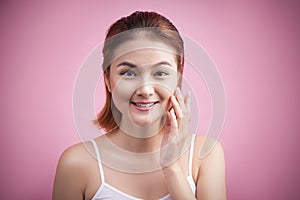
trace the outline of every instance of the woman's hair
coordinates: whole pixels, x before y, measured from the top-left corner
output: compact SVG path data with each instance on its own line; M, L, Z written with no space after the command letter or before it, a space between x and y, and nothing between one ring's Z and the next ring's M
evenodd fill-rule
M110 65L113 59L115 49L121 44L129 40L132 40L136 37L141 33L145 36L153 40L156 40L164 43L168 46L172 47L176 52L177 70L181 76L184 67L184 52L183 41L177 29L168 19L161 15L155 12L147 12L137 11L126 17L120 19L110 26L107 32L102 53L103 53L103 62L102 66L104 74L108 79L110 71ZM113 103L111 94L106 84L106 101L104 106L94 122L98 126L108 132L118 127L121 117L121 113L118 111ZM178 83L179 86L181 83L181 78L180 76Z

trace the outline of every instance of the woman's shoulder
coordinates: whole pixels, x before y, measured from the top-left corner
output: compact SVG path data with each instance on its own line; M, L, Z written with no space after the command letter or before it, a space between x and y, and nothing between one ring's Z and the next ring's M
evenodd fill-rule
M197 159L203 162L206 160L211 159L219 159L220 157L224 157L224 152L222 144L217 139L206 135L196 134L195 138L194 147L194 155L197 156Z
M69 197L66 199L75 199L84 194L86 185L90 177L91 177L89 173L93 170L93 162L96 163L92 155L88 150L89 146L91 146L90 142L82 142L68 147L61 155L57 167L53 192L53 199L64 196Z
M89 166L92 161L93 163L94 159L94 153L91 142L87 141L88 142L83 142L75 144L69 147L65 150L63 152L60 157L58 167L62 168L65 170L69 170L69 172L74 172L78 173L82 171L83 171L84 168Z
M197 196L203 195L210 199L226 199L225 171L225 162L224 151L222 146L218 139L204 135L198 135L195 140L194 161L196 161L197 165L194 172L196 174L195 179L197 187Z

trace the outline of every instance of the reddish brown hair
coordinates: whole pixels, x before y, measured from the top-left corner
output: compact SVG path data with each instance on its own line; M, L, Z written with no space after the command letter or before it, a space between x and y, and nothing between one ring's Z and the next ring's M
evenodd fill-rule
M177 65L177 71L182 74L184 66L184 52L183 41L178 31L174 25L166 18L158 13L152 12L143 12L137 11L130 15L120 19L110 26L106 35L106 36L102 53L103 53L103 62L102 67L104 72L104 76L108 77L110 72L110 63L112 62L114 51L122 42L134 39L135 35L136 37L139 32L147 33L147 37L151 37L151 39L158 40L162 42L175 49L177 56L176 55ZM97 116L95 123L106 131L110 131L118 127L118 123L120 122L121 118L121 113L117 111L113 103L110 91L108 89L106 85L106 101L104 106L101 111ZM181 77L179 80L179 86L181 83ZM132 30L138 30L136 31L130 31Z

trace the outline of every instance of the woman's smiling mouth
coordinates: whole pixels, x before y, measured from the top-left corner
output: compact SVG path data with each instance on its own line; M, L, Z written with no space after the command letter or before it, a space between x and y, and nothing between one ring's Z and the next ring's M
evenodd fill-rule
M154 101L156 102L131 102L132 105L137 109L141 111L147 111L151 110L156 103L158 103L158 101Z

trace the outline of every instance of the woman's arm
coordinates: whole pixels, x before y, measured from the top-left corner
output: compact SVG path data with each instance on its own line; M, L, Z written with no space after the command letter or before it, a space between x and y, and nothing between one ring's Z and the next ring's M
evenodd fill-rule
M184 144L191 139L191 135L188 135L188 126L190 111L190 98L191 94L189 92L184 98L179 88L178 87L174 95L176 96L172 95L171 100L172 109L166 113L166 132L163 137L161 151L161 164L163 173L165 177L166 183L172 200L179 200L186 199L191 200L196 199L194 194L188 182L185 174L182 169L180 161L177 157L184 151ZM173 160L177 160L173 164L169 165ZM164 150L165 145L168 147Z
M169 162L179 153L175 153L182 151L181 141L185 141L188 137L188 126L190 111L190 93L183 98L181 91L177 88L175 95L171 97L172 109L166 113L166 132L163 137L161 149L161 163L170 195L171 195L172 199L196 199L195 196L190 188L178 161L168 167ZM196 196L198 200L226 200L225 173L225 165L224 154L222 146L211 138L203 138L208 142L212 144L216 144L210 154L200 161L199 161L200 156L199 154L203 143L200 142L203 137L199 137L195 141L196 150L194 150L194 157L196 157L193 161L198 160L200 163L197 178L197 183ZM168 148L162 148L168 145Z
M83 172L84 164L82 160L80 155L83 147L80 145L76 145L67 149L62 155L60 159L58 164L54 184L52 200L84 200L84 176Z
M202 200L226 200L226 194L225 171L225 163L224 152L222 147L220 143L216 143L213 149L205 158L200 161L201 162L198 174L197 183L197 199ZM199 153L194 155L199 157Z
M182 169L178 163L177 162L172 165L163 169L163 171L168 189L170 195L172 200L180 200L185 199L192 200L196 200L195 195L192 190L189 184L185 175L182 170Z
M192 167L198 169L197 177L196 188L196 197L192 191L184 173L181 167L180 162L176 162L170 166L163 168L163 173L164 173L167 186L172 199L186 199L193 200L191 199L204 200L226 200L225 168L225 163L224 152L221 144L207 137L206 140L213 145L213 142L216 142L216 144L211 152L203 159L199 160L200 156L199 154L204 140L205 138L202 136L197 136L195 140L194 155L193 163L194 167Z

